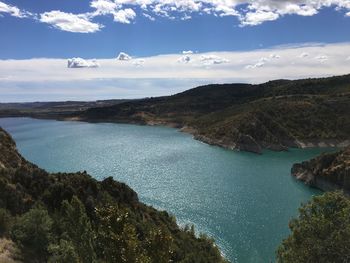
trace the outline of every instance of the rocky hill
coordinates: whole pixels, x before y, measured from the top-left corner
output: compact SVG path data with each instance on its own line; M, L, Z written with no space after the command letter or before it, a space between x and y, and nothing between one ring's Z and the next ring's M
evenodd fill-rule
M326 191L334 190L339 189L343 190L348 193L350 193L350 146L340 151L333 153L326 153L319 156L309 161L307 161L297 164L293 165L291 172L293 176L309 185L320 189Z
M0 258L6 258L7 262L120 262L159 263L164 262L225 262L213 241L204 235L196 236L192 227L179 228L174 218L166 212L161 212L140 202L136 193L126 185L115 181L110 177L98 182L85 172L51 174L27 161L17 152L15 143L7 132L0 128L0 233L1 247L7 247L0 250Z

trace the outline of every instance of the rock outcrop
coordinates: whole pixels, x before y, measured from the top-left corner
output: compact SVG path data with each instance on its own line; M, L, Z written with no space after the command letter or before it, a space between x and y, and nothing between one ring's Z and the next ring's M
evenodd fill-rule
M350 193L350 147L346 147L346 148L340 151L333 153L329 153L323 154L309 161L306 161L298 164L294 164L291 171L292 175L306 184L319 189L326 191L336 190L340 189L347 193Z

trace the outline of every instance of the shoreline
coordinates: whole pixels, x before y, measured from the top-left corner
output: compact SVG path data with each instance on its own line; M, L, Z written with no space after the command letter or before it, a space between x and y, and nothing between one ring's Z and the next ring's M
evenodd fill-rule
M292 141L284 141L283 144L289 146L284 146L272 144L262 146L259 144L252 138L248 135L244 135L243 139L245 142L239 144L236 142L220 139L208 137L199 133L197 129L187 125L183 125L173 122L155 121L157 120L149 121L142 121L122 119L124 120L106 119L101 120L93 119L86 119L79 117L45 116L21 115L19 116L0 116L0 118L17 118L24 117L36 119L63 121L76 121L90 123L105 123L126 124L146 126L162 126L176 129L180 132L186 133L192 135L192 138L199 141L212 146L217 146L229 150L252 152L256 154L261 154L266 149L279 152L282 151L287 151L291 148L301 149L318 148L344 148L350 145L350 139L341 140L339 139L315 139L307 141L298 140Z

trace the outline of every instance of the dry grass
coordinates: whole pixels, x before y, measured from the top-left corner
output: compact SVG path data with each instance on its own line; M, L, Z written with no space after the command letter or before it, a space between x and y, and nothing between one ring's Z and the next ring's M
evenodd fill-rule
M0 241L0 263L18 263L22 262L18 260L19 256L19 251L16 245L10 240L5 238L1 238Z

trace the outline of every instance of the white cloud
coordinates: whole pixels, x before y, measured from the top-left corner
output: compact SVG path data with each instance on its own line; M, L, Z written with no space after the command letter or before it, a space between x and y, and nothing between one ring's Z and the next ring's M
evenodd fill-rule
M157 20L152 16L146 13L143 13L143 16L147 18L152 21L153 21Z
M31 82L64 81L74 83L79 80L89 80L93 81L101 79L121 78L138 79L149 79L153 78L162 79L197 79L201 80L206 79L208 83L214 82L218 77L222 79L229 79L233 82L237 81L241 82L258 83L274 79L286 78L291 79L345 74L349 74L349 63L346 59L350 51L350 42L340 44L316 44L290 47L278 47L271 49L247 51L243 52L223 52L197 53L189 55L191 59L191 63L178 63L179 54L170 54L141 58L147 60L141 67L137 65L137 59L132 60L128 63L121 63L114 59L98 59L101 67L93 69L85 68L74 70L67 68L67 59L41 59L19 60L0 60L0 79L3 87L10 83ZM309 54L309 59L301 59L297 56L305 52ZM321 63L322 55L329 58L325 63ZM271 54L278 54L281 58L270 58ZM214 66L215 61L226 62ZM206 62L211 66L205 66Z
M135 67L140 67L144 65L145 61L145 59L136 59L133 63L133 65L137 66Z
M90 60L85 60L81 58L70 58L72 59L68 59L67 63L67 67L70 68L96 68L100 66L96 59Z
M350 61L350 56L345 60Z
M250 26L258 25L262 23L267 21L271 21L275 20L279 18L279 15L280 14L269 11L257 10L258 11L250 12L246 13L241 19L241 25L245 26L246 25L252 25Z
M132 57L126 53L122 52L120 52L117 57L116 59L122 61L128 61L132 59Z
M270 57L272 59L279 59L282 57L280 55L276 54L270 54L269 58Z
M18 7L7 4L3 2L0 2L0 13L6 13L12 16L20 18L23 18L28 17L33 15L31 13L24 10L20 10Z
M315 59L321 62L324 62L328 60L328 56L324 55L319 55L315 57Z
M262 67L271 59L264 57L261 58L254 64L247 65L245 68L248 69L253 69Z
M98 31L104 26L92 21L97 16L104 16L108 15L112 16L115 22L129 24L136 19L137 12L141 12L143 16L153 21L159 16L171 19L180 19L182 20L191 19L194 13L201 15L212 15L217 17L232 16L237 18L241 26L256 26L268 21L273 21L287 15L311 16L316 15L322 8L333 8L339 12L343 12L345 16L350 17L350 0L260 0L256 1L248 0L91 0L90 7L94 10L81 14L66 13L58 10L46 12L38 15L41 21L50 24L59 29L70 32L89 33ZM20 17L34 17L37 15L21 10L15 6L0 2L0 13L7 13L13 16Z
M219 16L236 16L241 21L241 25L246 26L251 26L258 25L267 21L272 21L286 15L314 16L324 7L333 7L337 10L345 10L347 16L350 16L350 4L349 0L281 0L261 0L257 1L243 0L157 0L138 0L134 1L128 0L113 0L120 8L127 6L138 6L145 10L152 12L157 15L174 19L174 13L185 13L185 16L180 16L180 20L187 16L189 19L191 13L208 14Z
M305 58L309 56L309 54L305 52L302 53L297 57L301 58Z
M40 20L41 22L50 24L56 28L65 31L77 33L92 33L100 30L103 26L99 24L91 22L87 16L83 14L76 14L61 12L62 11L54 11L46 12L40 15Z
M186 55L182 56L177 60L179 63L183 63L186 64L190 62L191 62L191 57L189 55Z
M223 58L216 55L215 55L209 54L211 55L201 55L200 59L203 63L206 66L218 64L228 63L230 61L227 59Z
M113 15L114 15L114 21L122 23L129 24L136 16L136 14L133 9L128 8L126 9L116 11Z
M190 50L186 50L188 51L182 51L182 54L187 55L195 53L194 52Z
M114 2L107 0L93 0L90 4L91 7L97 10L95 12L93 15L105 15L113 13L118 7L118 5Z

